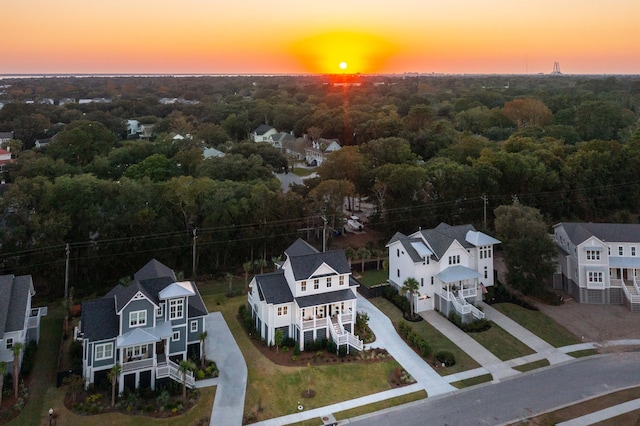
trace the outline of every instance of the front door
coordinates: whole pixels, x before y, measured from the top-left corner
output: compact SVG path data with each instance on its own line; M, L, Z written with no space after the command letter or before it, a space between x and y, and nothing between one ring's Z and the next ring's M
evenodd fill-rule
M160 340L162 341L156 342L156 354L160 355L165 353L164 340Z

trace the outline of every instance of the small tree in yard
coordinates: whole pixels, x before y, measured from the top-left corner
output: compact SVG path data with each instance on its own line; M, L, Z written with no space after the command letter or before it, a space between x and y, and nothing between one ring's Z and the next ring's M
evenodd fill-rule
M187 360L182 360L179 364L179 370L183 376L183 403L186 404L187 400L187 373L196 369L196 367L193 361Z
M117 382L120 375L122 371L122 366L117 362L109 371L108 378L112 385L111 407L113 408L115 405L116 392Z
M13 366L13 380L14 396L17 400L18 397L19 383L19 365L20 355L24 345L20 342L13 344L12 350L14 359Z
M409 294L410 308L410 318L414 318L414 294L419 291L419 283L415 278L411 277L405 280L401 289L401 292L405 294L407 293Z
M209 334L205 331L201 333L198 336L201 343L202 352L201 361L201 369L205 369L206 357L206 351L205 342Z
M248 293L248 282L249 273L252 271L253 267L253 262L249 261L245 262L244 262L242 266L243 266L245 282L245 293Z
M371 251L369 250L365 247L362 247L357 250L357 254L359 258L361 261L361 273L364 273L365 261L366 260L371 256Z
M280 329L276 329L274 335L274 341L276 348L278 354L278 349L282 344L284 337L283 331Z
M64 378L63 383L64 385L69 386L69 390L71 393L72 400L75 404L77 394L84 388L85 382L84 378L81 376L76 374L72 374L71 376Z

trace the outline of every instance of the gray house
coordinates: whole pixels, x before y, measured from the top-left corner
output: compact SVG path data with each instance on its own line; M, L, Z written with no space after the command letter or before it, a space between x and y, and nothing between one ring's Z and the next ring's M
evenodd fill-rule
M39 335L40 317L47 314L47 308L32 308L32 298L35 292L31 275L18 276L10 275L0 276L0 361L5 361L10 372L13 364L13 346L19 342L26 346L31 341L38 341ZM22 362L22 353L19 361Z
M199 357L203 354L199 337L205 330L205 316L209 313L194 282L176 280L175 272L155 259L148 263L134 275L134 280L127 286L118 285L101 298L83 302L81 322L76 331L76 338L83 342L83 375L88 383L104 383L111 368L117 363L122 366L119 381L119 390L149 387L154 390L159 380L172 379L182 383L182 375L179 371L179 362L190 357ZM189 374L187 383L191 388L194 384L193 375Z

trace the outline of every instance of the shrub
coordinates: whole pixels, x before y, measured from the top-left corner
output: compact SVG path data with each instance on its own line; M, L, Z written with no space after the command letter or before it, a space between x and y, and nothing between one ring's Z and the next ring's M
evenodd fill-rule
M246 304L242 304L238 309L238 313L240 320L244 327L249 333L255 331L254 324L251 312Z
M337 353L337 346L335 342L333 341L329 341L327 344L326 349L327 347L327 351L333 354Z
M411 328L406 321L402 320L400 320L398 324L398 332L400 336L406 339L408 334L411 330Z
M470 322L466 323L462 323L461 316L454 312L450 312L448 319L459 328L465 332L480 332L485 331L491 328L491 322L485 319L480 319Z
M280 346L293 348L296 344L295 340L293 338L289 337L285 337L282 341L282 345Z
M21 374L24 376L28 376L32 369L35 361L35 357L37 350L37 344L35 341L31 341L26 347L24 353L23 360L21 368Z
M391 286L386 286L383 291L383 296L392 303L405 314L409 314L411 309L410 303L408 299L399 293L400 292Z
M438 351L436 354L436 359L440 362L445 364L445 366L451 366L455 365L455 359L454 354L448 351Z
M297 345L295 345L294 348L294 356L299 356L301 352L300 349L301 348Z

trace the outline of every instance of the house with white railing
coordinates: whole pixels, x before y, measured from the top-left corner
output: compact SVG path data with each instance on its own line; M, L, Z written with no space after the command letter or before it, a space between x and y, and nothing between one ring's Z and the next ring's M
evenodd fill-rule
M275 272L256 275L251 281L248 301L256 329L262 338L270 345L275 344L275 330L280 330L284 338L294 338L302 351L307 343L324 339L334 341L338 347L344 346L348 350L363 350L363 342L354 334L357 300L355 292L359 284L351 275L350 265L343 250L320 252L302 239L298 239L285 252L285 259Z
M75 338L83 343L83 375L87 384L105 382L110 369L117 363L122 367L118 380L120 393L125 387L130 389L147 388L155 389L159 382L166 379L182 383L183 376L179 369L179 361L202 356L200 335L205 331L205 317L208 313L197 287L193 282L177 280L174 271L154 259L133 275L135 279L126 286L118 285L101 298L83 302L80 325L75 329ZM193 374L189 372L187 376L187 386L193 387L195 383Z
M580 303L597 304L624 304L632 311L640 311L640 224L585 223L563 222L553 226L553 239L559 249L558 265L561 272L563 290Z
M419 285L418 291L414 296L414 312L437 310L447 316L453 311L457 312L464 321L484 318L484 313L477 308L477 303L482 300L483 295L494 283L494 272L493 255L494 247L500 241L475 229L472 225L451 226L442 222L434 229L422 230L406 236L398 231L386 245L389 251L389 283L400 291L407 278L415 278Z

